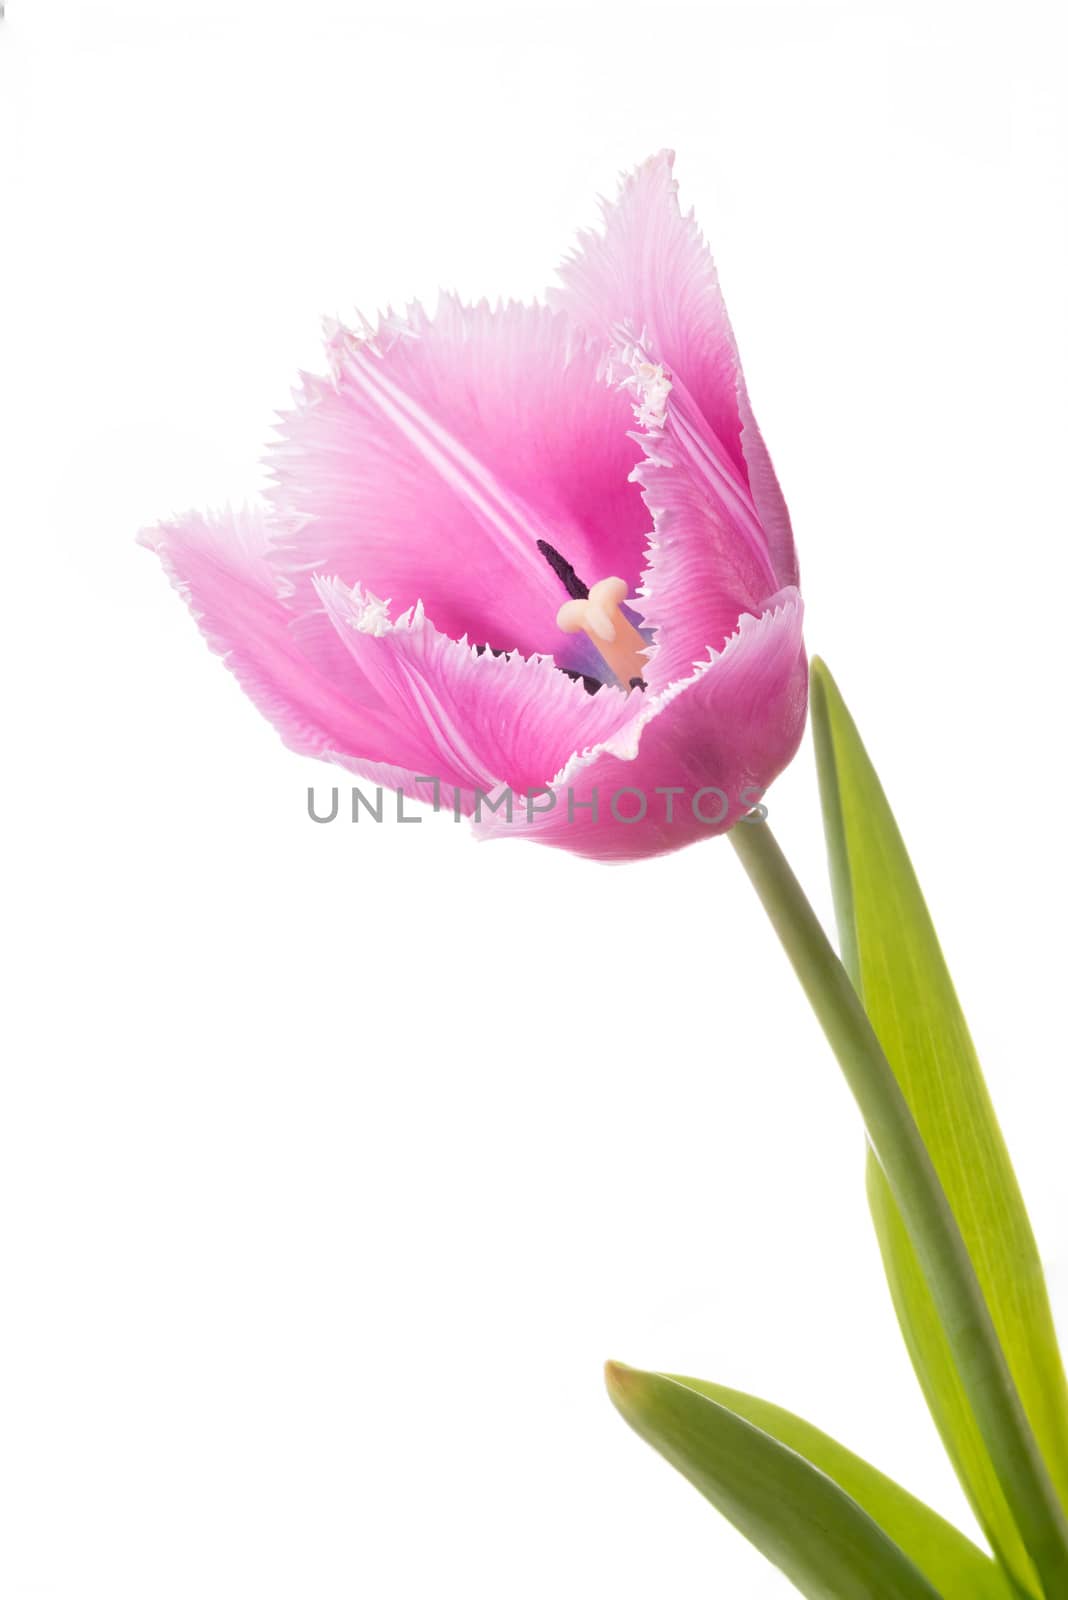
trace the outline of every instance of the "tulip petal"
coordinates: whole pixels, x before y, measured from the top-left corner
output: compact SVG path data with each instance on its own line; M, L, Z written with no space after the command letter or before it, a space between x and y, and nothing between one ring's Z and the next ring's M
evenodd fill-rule
M604 345L617 344L622 327L684 381L708 423L741 475L745 469L737 402L737 350L712 259L693 214L683 215L679 207L672 152L663 150L624 178L617 201L603 204L603 231L581 233L577 249L558 271L564 288L550 291L548 299Z
M618 200L603 205L603 231L582 233L577 249L560 270L563 288L549 291L549 300L610 352L630 339L668 369L676 407L689 411L688 425L703 436L710 467L718 460L727 497L741 496L743 515L757 525L775 577L764 592L797 585L797 567L788 513L748 400L735 341L713 261L692 213L681 214L671 151L662 151L624 179Z
M398 614L422 601L438 630L504 650L553 654L564 664L586 665L581 643L568 645L554 621L566 593L537 547L540 538L558 550L588 584L613 574L636 586L643 563L649 516L630 474L643 452L632 436L628 398L603 382L597 355L562 317L544 307L465 305L444 295L434 318L413 306L405 320L386 319L368 339L334 327L328 340L334 379L305 378L294 409L282 419L282 440L272 450L276 507L291 529L281 556L295 587L294 604L304 610L315 606L306 575L335 576L389 598Z
M765 533L773 568L782 587L796 587L799 583L799 569L790 517L777 475L753 413L743 375L739 367L738 380L738 398L742 429L742 448L746 461L751 495Z
M709 648L718 652L735 632L743 613L760 614L777 588L769 568L738 535L737 526L677 438L670 400L663 434L647 439L648 454L636 470L653 523L648 559L636 602L646 626L654 630L654 641L643 676L654 693L691 674L698 663L707 659Z
M804 729L807 700L807 667L802 638L803 605L798 591L789 589L774 597L762 616L745 615L721 652L701 663L691 676L644 700L638 715L598 747L573 758L552 782L558 804L519 827L508 827L495 818L475 822L480 837L520 836L602 860L622 860L668 852L727 829L749 810L795 754Z
M260 511L243 509L210 517L195 513L143 531L139 541L158 554L167 574L187 604L212 650L221 656L256 705L295 752L340 762L373 777L377 768L392 773L405 758L403 744L375 689L341 646L325 617L296 619L283 602L271 563L271 528Z
M462 791L460 809L467 815L475 809L475 790L488 794L505 785L520 795L543 788L577 749L587 749L613 736L640 712L640 698L607 687L592 696L544 657L498 656L442 634L427 618L421 603L391 622L384 604L360 589L350 590L336 579L314 579L315 590L357 668L378 691L396 725L405 727L406 748L419 750L420 771ZM425 786L413 792L428 799Z

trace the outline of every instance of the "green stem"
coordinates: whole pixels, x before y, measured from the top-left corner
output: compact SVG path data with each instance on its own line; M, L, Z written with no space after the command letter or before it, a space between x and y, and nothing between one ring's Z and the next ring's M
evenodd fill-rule
M743 821L728 835L798 976L862 1114L872 1148L886 1176L913 1243L952 1350L958 1371L1007 1501L1050 1600L1068 1595L1068 1524L1028 1422L961 1232L914 1118L847 973L765 821Z

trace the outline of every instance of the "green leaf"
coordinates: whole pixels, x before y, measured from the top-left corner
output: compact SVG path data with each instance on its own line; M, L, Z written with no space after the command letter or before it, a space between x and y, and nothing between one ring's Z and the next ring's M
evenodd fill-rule
M764 819L732 828L729 838L810 1001L865 1122L870 1144L884 1171L946 1335L957 1372L1016 1525L1049 1600L1068 1597L1068 1520L1041 1454L1003 1350L971 1256L915 1117L849 976Z
M808 1422L767 1401L706 1381L679 1377L677 1381L734 1412L790 1448L826 1474L868 1514L899 1547L946 1600L1016 1600L1010 1582L993 1561L945 1519L858 1456Z
M611 1363L607 1369L608 1392L626 1421L714 1505L811 1600L938 1600L939 1593L895 1541L883 1531L857 1501L801 1455L731 1409L680 1380Z
M842 956L929 1151L969 1252L1020 1399L1061 1504L1068 1509L1068 1392L1035 1241L970 1037L920 889L883 790L832 677L818 660L812 669L812 714ZM948 1341L898 1209L882 1171L869 1161L869 1197L895 1305L916 1371L951 1459L992 1546L1026 1593L1039 1587L998 1483L1013 1464L991 1461L952 1359Z
M1017 1529L954 1363L949 1345L899 1210L883 1172L869 1152L867 1168L868 1196L894 1304L913 1364L950 1459L1003 1567L1014 1577L1020 1594L1029 1598L1043 1591Z

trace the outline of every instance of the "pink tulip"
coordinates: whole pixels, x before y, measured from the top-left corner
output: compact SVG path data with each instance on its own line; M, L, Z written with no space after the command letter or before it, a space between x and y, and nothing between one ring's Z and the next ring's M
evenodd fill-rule
M330 377L305 377L272 451L275 484L265 508L213 517L189 514L145 533L208 639L288 745L411 796L459 806L481 834L523 836L607 860L657 854L724 830L749 809L796 752L807 708L801 601L789 517L751 409L714 268L692 216L681 215L667 152L628 176L599 233L582 237L546 307L467 305L444 295L433 317L418 306L355 334L335 325L327 331ZM511 823L501 799L517 796Z

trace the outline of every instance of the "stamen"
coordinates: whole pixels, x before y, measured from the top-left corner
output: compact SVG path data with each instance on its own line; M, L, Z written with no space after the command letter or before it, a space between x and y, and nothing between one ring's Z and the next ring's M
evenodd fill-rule
M613 673L619 684L629 690L638 686L645 687L642 676L647 645L641 634L621 612L620 606L627 593L627 583L620 577L609 577L594 584L586 597L576 597L566 601L557 614L557 625L566 633L585 632Z
M601 680L573 669L559 666L558 670L562 672L573 681L581 681L587 693L592 696L606 686Z
M584 631L619 682L627 691L647 688L641 670L645 663L646 642L638 631L619 611L619 603L626 595L627 586L621 578L604 579L591 590L561 554L545 540L538 539L537 547L571 598L558 612L557 623L565 633ZM588 693L595 694L603 685L598 679L572 669L560 667L574 681L581 678Z
M571 599L586 599L589 593L588 587L576 573L574 568L547 541L538 539L537 547L563 585Z

